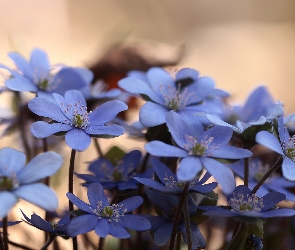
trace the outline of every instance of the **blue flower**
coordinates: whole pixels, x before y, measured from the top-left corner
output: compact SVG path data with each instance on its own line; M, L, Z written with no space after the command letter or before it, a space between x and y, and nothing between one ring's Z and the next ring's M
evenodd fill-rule
M179 198L175 195L160 193L160 192L148 189L145 189L148 197L151 202L158 207L162 209L162 213L158 216L146 215L146 218L150 219L151 225L150 231L154 231L153 238L155 244L159 246L163 246L167 244L171 237L174 222L175 214L179 202ZM201 248L205 248L206 243L204 238L201 233L199 228L196 224L191 221L190 226L192 238L193 249ZM184 220L185 219L181 218L177 230L181 232L183 237L184 241L187 242L186 237L186 230ZM194 215L196 212L196 206L192 202L188 202L188 212L190 216Z
M123 79L118 82L119 86L126 91L135 94L139 94L148 100L140 109L139 118L140 122L146 127L152 127L166 123L165 122L165 116L170 110L174 110L176 112L186 121L199 123L199 118L193 114L198 111L200 112L207 110L202 108L203 102L207 96L211 93L215 85L214 79L205 76L200 77L198 71L189 68L185 68L179 71L175 74L175 78L171 76L168 72L161 68L154 67L148 70L145 77L137 74Z
M65 97L53 93L56 103L53 103L41 97L37 97L31 100L28 105L31 111L38 115L52 119L54 121L48 123L43 121L39 121L32 124L31 129L31 133L38 138L44 138L59 132L66 132L65 139L66 143L73 149L80 151L84 151L89 147L91 140L90 136L109 138L119 136L124 133L124 129L120 126L115 124L107 125L107 123L111 122L119 112L127 109L127 104L117 100L106 102L101 105L92 112L88 112L86 102L80 91L76 90L70 90L65 93Z
M282 193L286 195L286 199L290 201L295 201L295 194L287 189L295 187L295 182L288 181L283 177L276 173L273 173L261 186L256 193L259 197L265 195L271 191L274 191ZM256 158L250 159L249 164L249 188L252 189L264 175L268 171L270 166L268 164L264 164L263 162ZM245 161L241 160L237 162L230 165L231 169L239 176L244 180L244 162Z
M77 216L72 219L68 226L68 234L73 237L95 230L95 233L100 237L104 238L109 234L117 238L128 238L131 236L125 228L141 231L150 229L150 222L145 218L139 215L132 214L128 213L141 205L143 201L142 197L136 196L124 200L117 204L110 204L107 198L104 194L103 188L101 184L96 183L89 186L87 193L90 204L85 203L71 193L67 193L68 199L86 214Z
M232 159L238 159L250 157L252 155L251 151L226 145L230 140L232 136L232 131L229 127L217 126L212 128L204 132L202 128L196 128L193 132L189 127L180 117L177 113L171 111L167 114L166 123L173 138L177 146L169 145L159 141L154 141L150 142L145 145L146 150L151 154L156 156L171 157L178 157L182 158L179 163L179 167L176 174L179 181L190 181L195 178L198 173L204 168L214 177L221 186L224 192L227 194L231 193L235 187L235 182L234 177L230 169L213 158Z
M295 209L281 208L277 209L273 206L282 201L287 197L283 194L278 192L271 192L260 198L256 195L251 193L251 190L247 186L241 185L236 187L232 194L227 197L227 201L229 205L229 209L224 208L215 206L199 206L198 208L205 211L205 215L221 217L236 217L261 218L279 217L294 216L295 214Z
M0 208L0 217L5 217L13 206L17 203L19 197L46 210L55 210L58 205L58 201L54 192L46 185L37 181L52 175L58 171L62 164L62 157L58 154L54 152L49 152L43 153L35 157L26 165L26 157L23 153L11 148L4 148L0 150L0 201L1 199Z
M165 193L178 193L182 192L185 184L185 182L177 180L177 176L165 165L156 158L152 158L151 161L152 164L158 179L161 182L146 178L134 177L134 179L141 183L158 191ZM216 182L205 184L204 183L209 179L211 175L207 172L201 180L197 179L193 179L190 183L189 191L191 190L202 193L207 193L211 191L216 188L217 184Z
M6 86L10 89L16 91L27 91L37 93L38 96L46 98L52 99L51 94L56 93L63 95L67 90L76 89L80 89L89 84L93 76L90 70L83 68L72 68L68 67L54 68L50 66L50 64L47 53L40 49L33 49L29 62L19 54L15 52L10 52L9 57L13 60L17 67L17 71L0 64L0 68L4 68L10 71L12 77L5 82Z
M7 224L8 226L12 226L20 223L23 221L15 221L11 222L13 221L8 221ZM3 221L0 221L0 228L3 228Z
M108 160L105 158L100 158L89 165L89 171L93 172L95 175L85 174L76 174L76 176L86 181L82 186L88 186L92 183L100 183L104 189L111 189L116 187L121 190L132 189L137 189L138 182L132 177L137 176L145 176L150 173L142 174L138 174L137 171L142 155L140 151L134 150L125 155L121 161L115 166Z
M30 225L48 233L60 236L67 238L70 238L67 234L67 227L70 221L70 217L69 213L66 213L58 222L54 221L50 222L46 221L36 214L35 213L31 215L31 219L23 213L22 209L21 212L25 218L25 222L26 222Z

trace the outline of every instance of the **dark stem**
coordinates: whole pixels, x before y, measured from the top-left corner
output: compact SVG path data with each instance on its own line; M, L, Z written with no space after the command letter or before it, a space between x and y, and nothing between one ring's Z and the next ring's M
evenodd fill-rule
M4 249L7 250L9 249L8 242L8 224L7 217L4 217L2 223L3 221L3 237Z
M183 205L183 211L185 224L186 228L186 232L187 240L188 250L192 250L192 241L190 225L190 220L188 210L188 191L185 196L185 201Z
M4 247L3 242L2 235L0 232L0 250L4 250Z
M252 191L252 194L255 194L257 191L267 179L268 177L280 167L280 161L282 157L280 155L277 160L274 164L265 174L259 181L255 186Z
M103 238L99 237L98 250L103 250L104 248L104 246L105 238Z
M181 250L181 246L182 242L181 233L179 233L181 232L177 233L176 244L176 250Z
M173 250L174 249L174 245L177 232L179 220L180 220L182 208L185 201L186 201L186 197L189 186L190 182L186 183L182 192L180 196L179 203L176 212L174 220L174 222L172 230L171 237L170 241L169 250Z
M76 150L72 149L71 154L69 169L69 183L68 192L73 194L73 186L74 168L75 158L76 154ZM73 243L73 250L77 250L78 248L77 241L77 237L73 237L72 239ZM72 202L69 199L69 210L70 212L72 211L74 210L74 206ZM73 217L73 215L70 213L70 216L72 219Z
M9 244L16 247L26 250L34 250L31 248L23 245L9 240Z
M99 157L103 157L103 154L100 146L98 141L99 139L98 138L94 138L94 144L97 151Z
M53 242L56 237L56 235L50 235L50 236L46 243L42 246L41 250L46 250L49 245Z
M249 158L244 158L244 185L248 187L249 183Z

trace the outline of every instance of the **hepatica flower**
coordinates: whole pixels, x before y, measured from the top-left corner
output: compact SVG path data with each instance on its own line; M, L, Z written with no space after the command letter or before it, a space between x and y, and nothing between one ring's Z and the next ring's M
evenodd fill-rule
M156 158L152 158L151 161L156 174L159 181L154 180L146 178L138 177L134 177L134 179L141 183L158 191L165 193L178 193L182 192L185 185L185 181L179 181L176 175L166 165L161 162ZM193 190L194 191L203 193L207 193L211 191L216 188L217 184L216 182L205 184L204 183L210 178L210 174L206 173L200 181L198 178L194 179L190 182L189 190Z
M145 77L137 77L133 75L119 81L119 86L126 91L135 94L139 94L148 101L140 108L139 119L142 124L147 127L153 127L165 123L165 115L171 110L177 112L185 121L190 120L197 120L198 123L198 117L193 115L196 111L202 111L202 108L197 108L205 99L208 94L214 89L215 83L213 79L209 77L200 77L198 71L189 68L185 68L177 72L174 77L162 68L155 67L148 70Z
M76 89L80 89L89 84L92 78L92 73L88 69L82 68L72 68L68 67L54 68L50 66L50 64L47 53L40 49L34 49L31 54L29 62L17 52L11 52L7 55L15 62L17 69L15 70L0 64L0 68L4 68L10 71L12 77L5 82L6 86L10 89L16 91L27 91L37 93L38 96L52 99L51 94L54 93L64 94L66 90Z
M67 193L68 199L86 214L77 216L72 219L68 226L68 234L73 237L77 236L77 235L86 233L94 230L98 236L104 238L109 234L117 238L128 238L131 236L125 228L141 231L150 229L150 222L145 218L139 215L131 214L129 213L138 207L142 204L143 200L140 196L135 196L127 199L117 204L110 204L107 198L104 194L103 186L97 183L96 183L89 186L87 193L90 204L84 202L71 193Z
M115 124L107 125L107 123L111 122L119 112L127 109L127 104L117 100L106 102L101 105L92 112L87 110L86 102L81 92L76 90L71 90L66 92L64 97L58 94L53 94L56 102L54 103L40 97L36 97L29 102L28 106L31 111L38 115L52 119L51 122L38 121L32 124L31 129L31 133L38 138L44 138L59 132L66 132L65 139L66 143L73 149L80 151L84 151L89 147L91 140L90 136L108 138L122 135L124 133L124 129L120 126Z
M85 174L76 174L76 176L86 181L82 186L88 186L92 183L99 183L106 189L111 189L116 187L121 190L130 189L137 189L138 182L132 177L139 176L144 176L149 173L143 174L138 174L136 170L140 162L142 155L139 150L133 150L125 155L122 160L119 161L117 165L114 166L110 161L104 158L100 158L89 165L89 171L93 172L95 175Z
M13 206L17 203L18 199L21 198L46 210L55 210L58 205L58 201L56 195L49 187L44 184L38 182L42 179L52 175L58 171L62 164L62 157L58 154L54 152L49 152L43 153L35 157L26 165L26 157L23 153L11 148L4 148L0 150L0 217L5 217Z
M145 147L148 152L155 156L172 157L180 157L181 159L176 173L179 181L192 181L204 167L217 181L221 186L223 190L226 194L231 193L235 186L235 182L234 177L230 169L215 159L213 158L232 159L239 159L249 157L253 154L248 150L225 145L230 141L232 135L232 131L229 127L217 126L203 132L203 128L198 128L197 126L193 132L186 123L181 118L177 113L171 111L167 114L166 123L173 138L177 146L169 145L159 141L154 141L147 143Z
M295 216L295 210L286 208L282 208L278 209L274 208L276 204L284 200L287 197L283 194L278 192L272 192L267 194L261 198L256 195L251 193L251 190L247 186L241 185L236 187L232 194L227 197L227 201L229 205L229 209L213 206L199 206L198 208L206 211L205 214L206 215L222 217L234 217L238 216L242 217L261 218L280 217L291 216Z

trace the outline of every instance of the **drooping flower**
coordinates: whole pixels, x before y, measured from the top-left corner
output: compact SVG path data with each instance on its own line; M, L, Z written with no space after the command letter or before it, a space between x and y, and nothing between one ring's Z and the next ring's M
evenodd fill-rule
M178 181L176 174L173 173L170 168L169 168L159 160L155 157L150 160L157 176L160 181L158 181L151 179L139 177L134 177L134 179L141 183L158 191L165 193L178 193L182 192L185 185L185 181ZM196 178L190 181L189 189L194 191L203 193L207 193L211 191L216 188L217 184L216 182L205 184L205 182L209 179L211 175L207 172L202 179Z
M295 201L295 194L287 189L295 187L295 182L288 181L283 177L277 173L273 173L261 186L256 193L258 196L262 196L272 191L280 192L286 195L286 200ZM249 174L248 185L250 189L253 189L258 182L265 174L270 168L269 164L264 164L260 159L254 158L255 159L250 159L249 164ZM244 160L239 161L234 163L230 165L231 169L240 177L244 180Z
M21 152L11 148L4 148L0 150L0 201L1 199L0 208L0 217L5 217L13 206L17 203L18 199L21 198L46 210L55 210L58 205L58 201L54 191L44 184L39 182L42 179L52 175L58 171L62 164L62 157L58 154L54 152L49 152L43 153L35 157L26 165L26 156Z
M34 49L31 54L29 62L19 54L15 52L10 52L8 55L14 62L17 68L16 70L10 68L4 65L0 65L0 68L4 68L10 71L11 77L5 83L8 88L15 91L27 91L37 93L38 96L46 98L52 99L51 93L57 93L63 95L68 90L85 88L84 87L89 84L93 76L91 71L85 68L73 68L64 66L60 67L51 67L47 53L41 49Z
M213 158L232 159L240 159L249 157L252 155L251 151L226 145L230 140L232 135L232 131L229 127L217 126L212 128L204 132L202 128L196 129L193 132L188 125L184 122L178 114L171 110L166 117L166 123L173 138L177 146L169 145L159 141L154 141L150 142L145 145L146 150L151 154L156 156L171 157L178 157L182 158L179 163L179 167L176 174L179 181L192 181L196 176L204 167L217 181L221 186L223 190L226 194L231 193L235 187L235 182L234 177L230 169Z
M107 125L107 123L111 122L119 112L127 109L127 104L117 100L106 102L101 105L92 112L87 110L86 102L81 92L76 90L70 90L65 93L65 97L53 93L56 103L53 103L41 97L37 97L31 100L28 105L31 111L38 115L52 119L52 122L37 121L31 125L31 133L38 138L44 138L59 132L66 132L65 139L66 143L73 149L80 151L84 151L89 147L91 140L90 136L107 138L119 136L124 133L124 129L120 126L115 124Z
M117 165L114 166L110 161L105 158L100 158L96 160L89 165L89 171L93 172L95 175L85 174L76 174L77 177L82 179L86 181L82 186L88 186L92 183L99 183L106 189L111 189L116 187L121 190L132 189L137 189L138 183L133 177L138 176L144 176L149 177L152 175L148 173L143 174L139 174L137 171L142 155L139 150L133 150L125 155L122 160L119 161Z
M265 218L276 217L295 216L295 210L286 208L273 208L276 204L284 200L287 197L283 194L278 192L271 192L260 198L256 194L252 194L250 189L247 186L241 185L236 187L232 194L227 197L227 201L229 205L228 209L223 207L213 206L199 206L198 208L205 211L205 215L223 217L236 217Z
M70 217L69 213L67 213L58 221L53 221L49 222L43 219L35 213L31 215L30 219L21 209L21 212L23 215L25 219L24 221L28 223L28 224L41 230L55 235L64 237L65 238L69 238L68 234L67 233L67 227L70 221Z
M128 213L141 205L143 201L142 197L136 196L124 200L117 204L110 204L107 198L104 194L103 188L101 184L96 183L89 185L87 193L90 204L84 202L71 193L67 193L68 199L86 214L74 217L69 223L67 232L72 237L95 230L95 233L100 237L104 238L109 234L117 238L128 238L131 236L125 228L141 231L148 230L150 227L150 222L145 218L139 215L132 214Z
M145 189L147 195L149 199L153 204L162 209L161 214L158 216L146 215L145 217L149 219L151 223L151 227L150 230L154 232L153 235L153 239L156 245L163 246L167 244L171 237L175 216L175 215L179 201L179 197L175 195L163 193L149 189ZM192 240L193 249L201 248L205 248L206 243L204 238L201 233L199 228L196 224L191 221L190 225ZM183 218L181 218L177 227L177 231L181 233L185 242L187 243L185 222ZM193 216L197 210L195 206L192 202L188 202L188 212L190 216Z
M188 68L182 69L175 73L175 78L165 70L161 68L154 67L148 70L145 77L136 75L134 74L119 81L119 86L126 91L135 94L143 95L143 98L149 100L140 108L139 118L140 122L146 127L152 127L166 123L165 116L171 110L176 112L186 121L190 120L191 123L197 123L199 126L199 117L195 116L194 113L203 111L207 111L207 107L203 108L205 98L213 91L215 84L214 80L212 78L204 76L200 77L198 71ZM210 108L211 112L215 111Z

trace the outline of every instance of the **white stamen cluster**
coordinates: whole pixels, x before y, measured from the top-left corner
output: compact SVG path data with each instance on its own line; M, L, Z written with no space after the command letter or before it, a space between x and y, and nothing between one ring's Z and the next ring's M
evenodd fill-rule
M236 212L244 212L249 211L260 212L263 207L264 207L263 202L263 198L260 198L258 197L254 194L249 195L248 193L246 197L242 194L238 194L236 195L234 192L233 195L234 197L229 200L231 201L228 201L229 205L232 207L231 211Z
M295 161L295 135L294 135L287 140L289 141L283 141L282 144L282 148L284 152L286 155L287 156L293 161Z
M35 72L33 72L33 82L37 85L40 90L45 91L49 91L54 89L58 83L58 81L55 81L55 87L53 84L54 75L52 72L48 72L48 71L43 72L39 71L42 69L38 68L40 69L35 69Z
M169 85L167 86L161 85L159 89L160 92L164 98L165 102L165 106L171 110L177 111L182 109L186 107L192 96L194 96L194 92L188 92L188 88L181 89L181 84L178 84L177 88L173 86Z
M106 164L104 163L103 162L101 166L101 170L105 175L105 177L100 179L103 182L115 182L124 181L124 182L128 181L133 178L136 174L133 163L130 163L128 167L126 168L123 161L119 161L116 166L112 169L108 168Z
M122 203L121 205L115 204L104 206L103 208L101 200L100 202L97 202L97 207L95 208L89 207L92 212L100 219L105 218L107 218L108 222L112 222L113 221L117 222L119 221L119 217L124 216L125 213L127 213L127 209L124 209L124 205Z
M68 124L74 127L84 129L87 127L90 122L89 121L89 114L93 113L91 112L93 111L87 112L87 107L83 105L81 105L81 101L76 102L78 103L65 105L62 102L61 105L63 106L65 114L69 115L67 116L72 116L71 121L67 120L64 121L65 124Z
M165 185L165 187L172 188L176 188L174 187L180 188L184 188L185 184L186 183L181 181L175 180L173 176L169 176L169 178L166 173L164 179ZM191 181L189 186L192 187L196 186L197 182L197 180L193 180Z
M197 139L192 136L188 135L186 135L186 139L187 143L188 144L184 145L184 149L187 150L189 155L192 155L201 156L210 148L215 149L213 148L218 148L218 146L210 147L210 145L214 140L214 138L212 137L207 138L205 135L204 139L199 142L198 141Z

